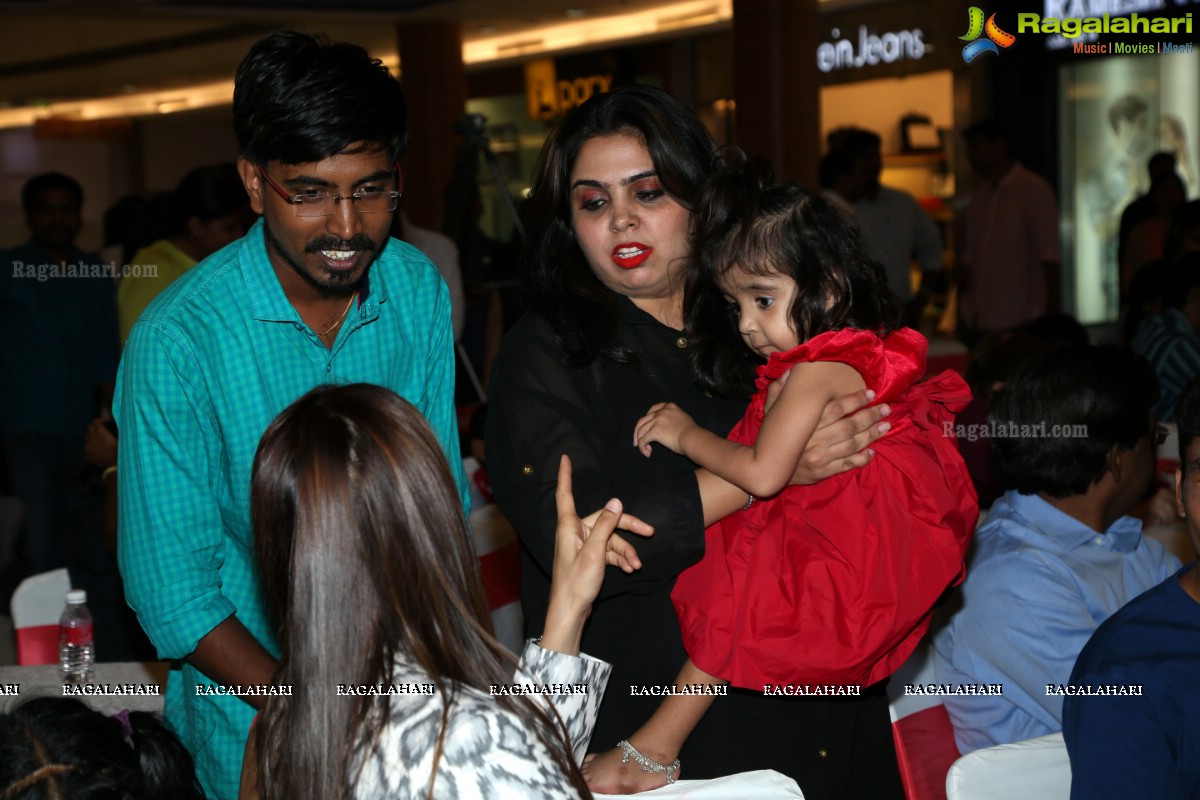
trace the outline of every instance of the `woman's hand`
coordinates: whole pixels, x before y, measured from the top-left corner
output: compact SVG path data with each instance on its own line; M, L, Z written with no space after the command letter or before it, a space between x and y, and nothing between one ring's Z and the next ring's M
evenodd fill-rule
M606 565L617 566L629 573L641 567L641 563L633 546L613 533L618 527L639 535L650 536L654 529L636 517L623 513L620 501L614 498L604 508L581 519L576 512L572 488L570 459L564 454L561 459L556 494L558 521L549 607L541 644L544 648L574 655L578 653L583 624L602 585Z
M651 456L651 443L656 442L676 453L682 454L680 442L684 434L697 425L689 415L673 403L656 403L635 425L634 444L646 458Z
M835 399L826 405L817 429L812 435L792 477L790 485L807 485L867 464L875 453L868 446L885 434L892 426L882 419L890 413L890 408L885 404L865 408L875 397L874 391L868 389ZM768 412L790 375L790 370L769 388L765 404Z

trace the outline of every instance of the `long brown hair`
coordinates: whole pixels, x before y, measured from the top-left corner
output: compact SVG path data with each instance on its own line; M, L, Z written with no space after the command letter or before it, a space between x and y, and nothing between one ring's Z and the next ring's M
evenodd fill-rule
M263 800L304 797L339 798L350 796L358 777L351 765L363 763L376 747L390 717L389 697L337 697L338 683L390 684L397 657L413 662L429 675L445 705L427 793L432 797L447 724L457 694L463 686L482 690L511 680L514 660L492 635L491 620L470 535L443 451L418 411L390 390L370 384L315 388L291 405L269 426L260 443L252 472L251 513L268 609L276 623L283 653L276 682L293 686L293 697L270 697L255 730ZM495 697L496 702L533 730L583 797L591 797L572 756L568 736L558 716L523 697Z

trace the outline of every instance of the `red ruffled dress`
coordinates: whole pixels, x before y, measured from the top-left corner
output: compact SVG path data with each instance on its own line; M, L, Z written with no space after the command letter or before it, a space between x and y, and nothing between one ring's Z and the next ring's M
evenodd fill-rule
M908 657L929 627L930 610L943 592L963 579L965 553L978 516L978 500L953 436L953 415L970 401L970 391L960 376L950 371L918 384L926 368L927 341L907 327L882 338L868 331L845 329L820 335L785 353L772 353L767 364L758 368L757 390L743 418L728 435L731 441L753 445L761 428L768 385L797 363L832 360L853 366L876 393L875 403L889 403L891 431L871 446L877 453L868 465L808 486L791 487L707 528L705 558L679 576L672 594L688 655L699 668L734 685L760 690L778 684L869 685L886 678Z

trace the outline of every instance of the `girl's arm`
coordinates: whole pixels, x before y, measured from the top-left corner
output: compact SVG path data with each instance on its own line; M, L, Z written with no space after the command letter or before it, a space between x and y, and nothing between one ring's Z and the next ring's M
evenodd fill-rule
M865 385L861 377L852 367L838 362L814 362L796 365L775 404L767 413L755 445L748 447L721 438L699 427L684 413L672 404L657 404L635 427L635 443L646 452L651 442L658 442L697 463L715 475L736 485L755 497L775 495L791 481L809 441L821 420L823 411L832 400L863 389Z

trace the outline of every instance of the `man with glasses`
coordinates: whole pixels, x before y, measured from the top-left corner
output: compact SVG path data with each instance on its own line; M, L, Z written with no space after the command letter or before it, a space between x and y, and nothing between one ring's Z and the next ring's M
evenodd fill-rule
M1115 347L1070 347L1057 348L1034 359L1009 379L992 400L989 420L997 438L991 441L996 474L1009 490L995 503L976 534L975 549L962 590L963 607L934 639L937 682L953 686L1002 685L1002 694L954 694L943 698L962 753L1062 731L1064 690L1079 652L1098 626L1125 603L1173 574L1181 564L1157 541L1143 537L1141 521L1128 515L1145 496L1154 471L1155 444L1161 434L1152 414L1157 392L1153 370L1137 356Z
M455 425L450 301L444 282L423 254L387 235L404 186L398 162L408 142L403 90L385 68L356 45L330 43L296 32L281 32L255 44L237 71L233 121L241 153L239 170L254 210L262 216L245 237L204 260L154 301L131 331L118 379L120 559L128 600L162 657L183 661L168 677L165 714L194 756L203 787L211 798L236 798L242 753L250 721L269 695L231 696L229 687L249 689L271 683L279 650L263 603L254 560L249 495L251 466L259 439L271 420L294 400L318 384L364 382L387 386L409 400L426 416L441 441L467 503ZM307 691L336 691L333 684Z

